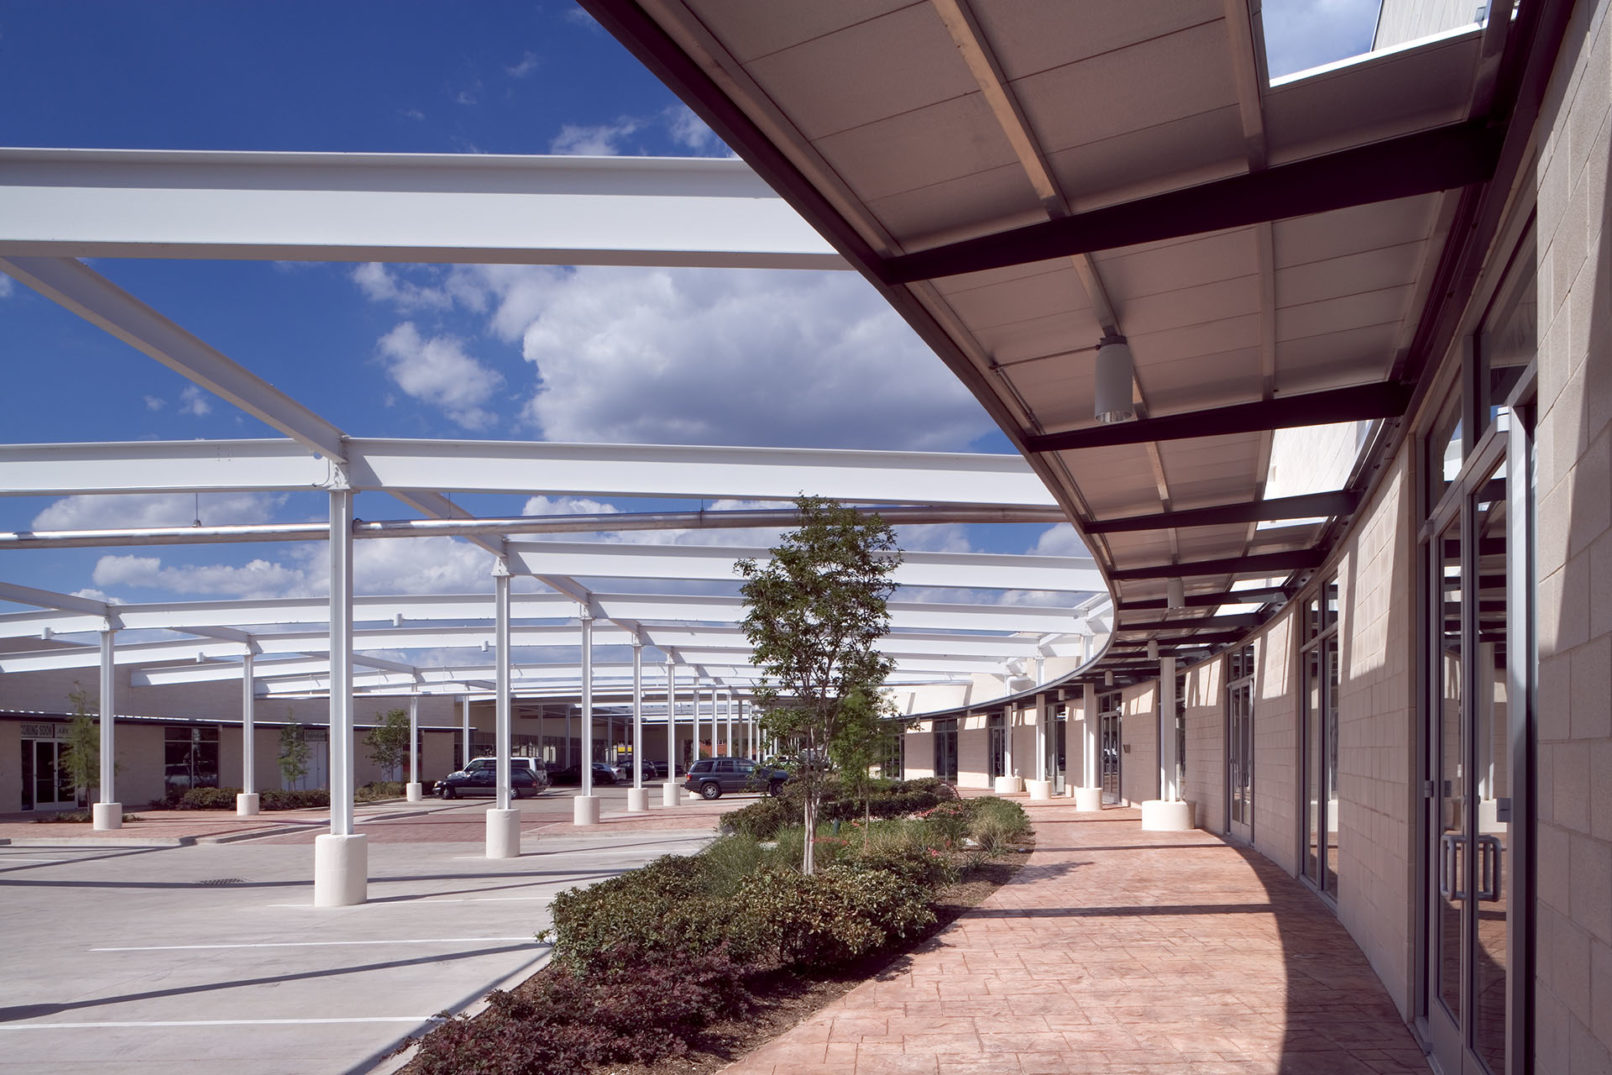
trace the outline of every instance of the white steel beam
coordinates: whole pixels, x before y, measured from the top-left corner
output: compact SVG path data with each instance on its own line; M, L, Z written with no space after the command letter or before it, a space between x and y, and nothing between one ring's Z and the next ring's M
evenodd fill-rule
M110 493L252 491L320 488L330 479L331 465L302 444L269 440L224 440L214 441L0 445L0 495L56 495ZM318 538L328 536L321 527Z
M546 573L597 578L657 578L708 581L735 580L734 563L741 558L769 561L770 549L727 546L593 543L579 542L538 541L510 543L528 567ZM1102 590L1104 583L1091 558L1073 557L911 552L905 554L891 577L899 586L1090 592Z
M0 149L0 256L112 257L687 266L845 269L845 261L740 159L617 157L296 153L71 149Z

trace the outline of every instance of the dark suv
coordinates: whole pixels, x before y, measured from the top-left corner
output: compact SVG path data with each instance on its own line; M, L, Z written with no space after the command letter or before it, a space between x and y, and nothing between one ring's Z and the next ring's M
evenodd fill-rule
M698 793L708 800L719 798L724 792L767 790L770 794L778 795L789 774L786 770L767 768L745 759L717 758L697 760L691 767L683 786L687 790Z

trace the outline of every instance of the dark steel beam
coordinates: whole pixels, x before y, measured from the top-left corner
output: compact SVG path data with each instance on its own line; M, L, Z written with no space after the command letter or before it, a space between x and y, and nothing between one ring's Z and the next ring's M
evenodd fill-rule
M1088 534L1099 534L1220 525L1317 517L1345 516L1353 513L1359 505L1360 496L1356 491L1336 491L1104 520L1096 520L1083 524L1082 529Z
M886 283L901 284L1028 263L1313 214L1462 187L1486 181L1493 175L1504 132L1481 120L1436 128L1042 223L886 259L878 270Z
M1326 549L1304 549L1293 551L1137 568L1111 571L1109 576L1112 581L1181 578L1203 575L1234 574L1274 574L1317 568L1323 562Z
M1157 620L1129 623L1122 622L1115 624L1113 629L1116 634L1140 631L1158 632L1163 631L1197 630L1204 628L1253 628L1264 622L1264 617L1256 613L1174 620Z
M1202 634L1180 638L1169 639L1157 638L1161 652L1168 656L1167 651L1174 648L1203 646L1235 642L1240 640L1246 636L1247 631L1224 631L1220 632L1206 632ZM1108 651L1131 659L1137 653L1145 650L1146 640L1115 642ZM1099 665L1105 665L1106 661Z
M1374 383L1136 421L1097 425L1025 438L1029 452L1063 451L1262 431L1349 421L1397 417L1403 415L1411 397L1412 386L1391 382Z
M1256 602L1267 603L1284 602L1290 595L1286 589L1279 587L1265 587L1238 591L1224 591L1208 594L1186 594L1185 602L1187 607L1211 607L1227 604L1242 604ZM1162 610L1167 608L1167 598L1120 601L1115 607L1118 613Z

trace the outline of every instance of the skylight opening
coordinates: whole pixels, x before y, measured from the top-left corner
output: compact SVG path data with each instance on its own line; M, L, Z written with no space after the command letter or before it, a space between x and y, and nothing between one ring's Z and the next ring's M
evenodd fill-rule
M1493 4L1477 0L1266 0L1261 13L1268 74L1273 87L1316 76L1399 51L1408 50L1483 29Z

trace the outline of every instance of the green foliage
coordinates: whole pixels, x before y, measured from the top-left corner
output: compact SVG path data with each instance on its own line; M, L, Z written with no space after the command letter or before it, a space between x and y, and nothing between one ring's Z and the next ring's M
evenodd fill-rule
M384 772L395 777L399 773L402 762L408 757L410 746L410 722L408 710L401 708L394 708L376 716L377 723L364 735L364 742L367 749L367 757Z
M98 718L92 718L90 714L95 704L86 690L75 681L74 688L67 696L72 708L72 718L68 730L65 755L60 764L70 783L76 790L79 806L86 805L91 797L91 792L100 785L100 731Z
M311 808L321 808L330 806L329 794L326 789L308 789L306 790L267 790L260 793L260 809L264 811L272 811Z
M281 729L279 739L278 763L285 785L294 786L307 775L310 751L302 725L291 717Z
M802 818L808 832L814 829L824 776L824 762L839 742L855 745L863 736L856 730L877 719L881 687L895 663L874 647L888 629L887 599L896 587L889 577L901 560L893 529L876 515L863 519L854 510L829 499L801 495L796 501L800 525L784 537L766 564L741 559L734 568L746 580L740 587L748 610L742 625L765 679L756 695L764 730L778 741L792 745L798 759L796 782L802 789ZM810 874L815 866L810 842L804 847L803 872Z
M646 957L646 953L623 948L617 961L583 971L557 962L519 991L490 993L488 1010L473 1021L460 1017L449 1020L421 1041L416 1063L422 1075L545 1075L550 1072L586 1070L627 1063L650 1064L687 1052L689 1040L714 1019L745 1012L751 1006L744 985L744 969L724 951L688 954L670 962Z
M188 789L171 804L175 810L235 810L237 796L243 789L235 787L223 787L217 788L202 787ZM259 808L264 812L309 808L327 807L329 803L328 792L323 789L297 791L266 790L260 793Z
M898 818L865 823L855 822L847 844L836 861L857 869L887 871L912 883L931 889L954 882L959 874L946 853L946 841L933 825L917 819Z
M403 783L399 781L377 781L368 783L355 790L354 797L355 801L364 803L401 798L405 796L405 788Z
M974 811L970 804L971 800L956 799L941 802L927 812L923 816L940 834L950 847L959 844L968 834Z
M754 923L759 942L783 964L806 968L828 968L868 955L899 939L919 932L936 921L923 888L887 872L831 864L811 876L784 869L768 870L747 878L739 893L738 904Z
M974 799L973 815L969 828L969 835L985 854L994 855L1006 850L1011 843L1030 832L1028 816L1018 803L994 797Z
M832 774L823 784L817 815L819 821L848 821L859 818L893 818L926 811L943 801L936 789L940 782L930 779L910 781L870 780L865 784L865 797L860 803L846 796L845 784ZM723 815L721 821L724 830L762 840L774 839L781 830L800 821L804 791L796 780L784 785L783 795L758 800Z

